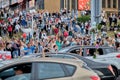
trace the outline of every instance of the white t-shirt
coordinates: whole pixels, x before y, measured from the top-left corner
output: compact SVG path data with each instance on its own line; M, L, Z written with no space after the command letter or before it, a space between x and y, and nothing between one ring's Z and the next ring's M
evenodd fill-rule
M18 23L15 27L15 30L19 30L20 29L20 25Z

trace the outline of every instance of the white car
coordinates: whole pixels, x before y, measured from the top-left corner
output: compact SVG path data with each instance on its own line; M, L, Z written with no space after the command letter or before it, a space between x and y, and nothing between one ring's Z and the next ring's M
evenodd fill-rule
M111 64L114 69L114 71L117 76L120 75L120 52L117 52L114 48L102 46L98 47L94 46L82 46L76 45L74 46L70 46L62 49L58 52L62 52L75 53L80 54L80 50L82 50L81 53L82 51L82 56L83 56L94 61L104 63ZM98 55L97 54L95 59L94 56L94 55L96 51Z
M97 55L96 58L90 57L85 57L96 62L106 63L111 64L113 68L115 73L117 76L120 75L120 53L116 52L117 53L111 53L104 55Z

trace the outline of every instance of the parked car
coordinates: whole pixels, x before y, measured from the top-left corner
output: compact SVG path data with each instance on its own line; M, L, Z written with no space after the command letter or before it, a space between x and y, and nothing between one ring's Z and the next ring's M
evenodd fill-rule
M114 72L111 66L112 65L97 62L90 60L81 56L76 54L66 53L47 53L46 52L45 57L60 58L69 59L74 59L78 61L81 61L81 59L84 63L85 64L87 65L83 65L87 68L89 68L90 67L93 71L97 73L101 79L102 80L116 80L116 77L114 76ZM37 54L39 53L35 54L34 54L22 57L23 58L38 57L42 57L42 54Z
M96 62L107 63L112 65L114 71L116 76L119 76L120 74L120 52L117 52L114 48L110 47L100 46L99 47L93 46L81 46L78 45L74 46L70 46L62 49L58 52L63 52L74 53L78 54L81 49L82 53L81 56L83 56ZM94 54L97 54L95 58L94 55Z
M27 59L20 58L22 59L17 59L6 61L4 61L0 62L0 79L3 80L100 80L100 79L96 73L91 70L90 70L87 68L85 68L84 63L81 61L78 62L74 60L70 59L65 59L67 60L63 59L49 58L25 58Z

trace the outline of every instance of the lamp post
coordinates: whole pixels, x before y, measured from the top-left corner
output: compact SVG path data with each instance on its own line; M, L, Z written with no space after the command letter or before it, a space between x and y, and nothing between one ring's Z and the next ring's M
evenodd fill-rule
M92 23L96 21L97 24L100 23L101 19L100 18L102 10L102 0L91 0L91 26L92 24Z
M32 15L32 37L33 39L33 35L34 29L33 30L34 25L33 16L33 12Z
M118 11L120 14L120 0L118 0Z
M2 10L3 1L4 0L1 0L1 8Z
M92 34L91 38L92 36L92 44L95 40L95 36L96 34L95 31L96 33L96 28L97 24L99 24L101 20L101 16L102 8L102 0L91 0L91 30L92 28L94 32L92 32L91 36Z

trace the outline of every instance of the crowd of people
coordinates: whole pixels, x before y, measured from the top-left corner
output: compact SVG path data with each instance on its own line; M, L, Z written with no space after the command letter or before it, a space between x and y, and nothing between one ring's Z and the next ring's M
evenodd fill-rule
M0 16L4 18L4 20L1 20L0 23L0 51L10 51L12 56L12 58L17 58L15 57L27 55L34 53L51 52L56 52L63 48L68 46L79 45L94 45L105 46L116 47L116 40L120 37L119 35L115 34L115 37L103 36L100 34L96 32L94 33L96 34L91 34L90 30L91 26L90 25L90 21L84 22L86 23L78 22L77 20L78 16L78 12L77 10L69 11L65 9L62 9L60 12L56 12L50 13L47 11L37 11L35 12L19 11L9 13L1 11ZM15 34L19 34L22 33L21 36L16 38L14 35ZM32 30L28 32L26 32L26 31L29 27ZM120 49L120 44L117 44L118 45L117 49ZM7 39L4 37L9 37L9 39Z

